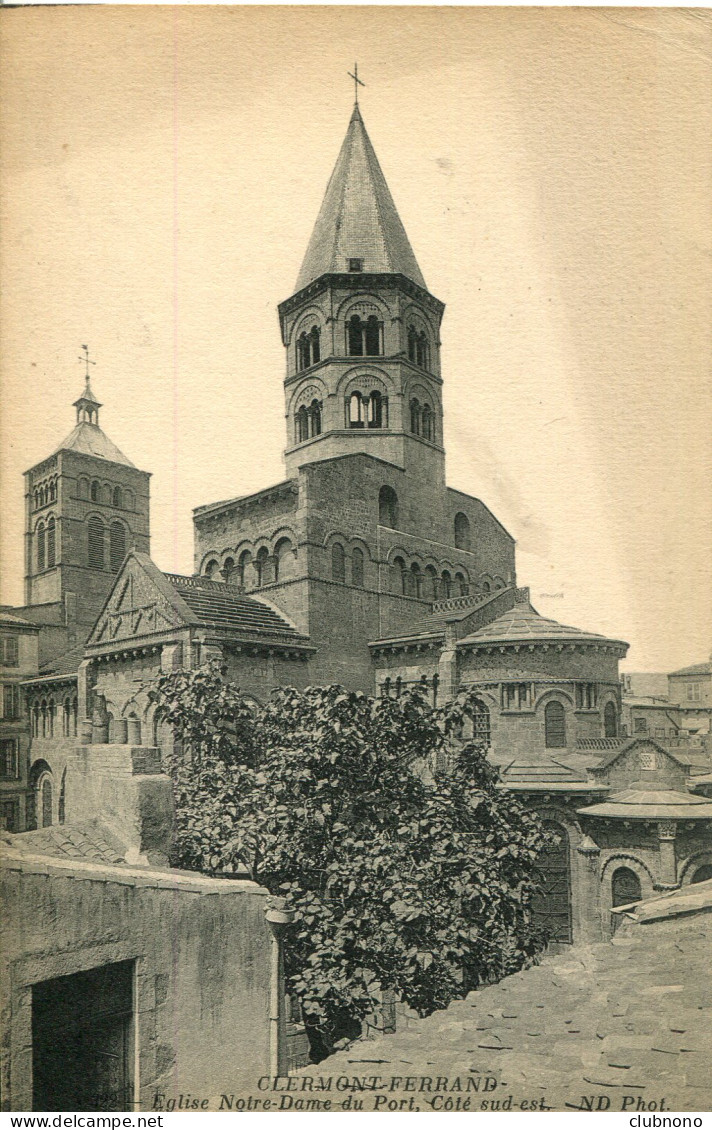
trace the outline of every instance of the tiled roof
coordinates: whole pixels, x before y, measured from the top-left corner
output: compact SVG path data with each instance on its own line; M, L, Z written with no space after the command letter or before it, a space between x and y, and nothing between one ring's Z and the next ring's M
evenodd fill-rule
M76 674L84 656L84 643L77 645L43 664L39 670L39 678Z
M2 610L0 610L0 625L7 625L12 627L25 628L32 628L39 631L39 626L13 613Z
M624 1096L633 1114L639 1100L650 1105L665 1096L665 1109L673 1112L710 1110L712 1075L709 1066L709 1033L712 986L709 976L712 883L701 883L670 895L662 906L651 900L636 907L634 919L629 914L611 941L571 947L563 953L542 955L539 963L484 986L427 1017L414 1019L394 1033L360 1041L319 1064L319 1075L326 1079L377 1072L383 1078L455 1076L467 1074L479 1082L490 1076L495 1082L490 1094L471 1095L471 1110L481 1110L482 1100L507 1103L511 1094L517 1104L530 1095L546 1109L568 1114L584 1108L588 1098L608 1097L611 1110L622 1110ZM403 1082L391 1092L396 1101L411 1099ZM313 1074L313 1066L298 1070L296 1076ZM656 922L652 915L674 917L673 921Z
M355 106L337 162L329 182L296 284L297 292L325 273L347 273L349 258L362 259L364 273L385 273L402 274L424 289L426 285L362 120L359 109Z
M502 769L501 778L507 785L514 784L541 784L587 782L586 772L579 772L553 759L547 759L538 761L515 760ZM596 789L595 784L589 782L589 788Z
M644 784L637 782L632 787L612 795L605 802L577 810L581 815L640 820L671 819L712 819L712 803L705 798L670 790L653 790L646 788Z
M60 445L56 448L55 453L68 450L103 459L109 462L118 463L131 467L135 466L109 438L98 425L89 423L84 421L78 424Z
M202 577L189 577L165 573L165 578L176 591L201 623L208 626L240 629L244 633L257 636L266 636L297 644L304 644L309 641L293 627L285 617L265 602L252 596L246 596L225 583L215 582Z
M684 676L710 674L712 673L712 661L708 661L671 672L671 676Z
M13 849L32 855L39 855L78 860L115 864L124 862L125 854L115 842L110 842L111 836L97 822L84 825L57 825L13 836L11 842Z
M459 641L460 645L477 644L546 642L550 641L555 643L569 641L575 642L614 643L627 646L620 641L611 640L606 637L564 625L539 615L529 603L517 603L514 607L477 631Z

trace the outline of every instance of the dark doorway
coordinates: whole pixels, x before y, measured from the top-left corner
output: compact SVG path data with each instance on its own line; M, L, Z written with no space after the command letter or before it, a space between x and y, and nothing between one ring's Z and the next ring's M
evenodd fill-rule
M638 875L628 867L620 867L613 873L611 886L612 896L612 908L623 906L640 901L642 897L641 884Z
M559 824L552 822L545 822L546 830L557 836L557 842L546 848L539 857L540 883L538 892L532 901L532 910L534 918L546 931L549 942L572 943L571 891L570 886L569 841L566 830Z
M33 1095L33 1111L128 1111L132 1105L133 1026L132 1022L133 962L122 962L35 984L32 991Z

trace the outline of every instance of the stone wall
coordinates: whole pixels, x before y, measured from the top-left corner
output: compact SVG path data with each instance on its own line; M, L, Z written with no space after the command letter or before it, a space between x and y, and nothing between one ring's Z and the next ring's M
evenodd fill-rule
M6 861L2 951L2 1072L3 1110L32 1110L32 985L123 960L134 963L133 1037L137 1042L135 1089L136 1108L146 1111L182 1093L208 1097L215 1110L221 1093L254 1091L256 1078L269 1073L269 1000L271 935L264 917L266 891L249 882L210 879L186 873L160 872L70 861L65 864L37 857Z

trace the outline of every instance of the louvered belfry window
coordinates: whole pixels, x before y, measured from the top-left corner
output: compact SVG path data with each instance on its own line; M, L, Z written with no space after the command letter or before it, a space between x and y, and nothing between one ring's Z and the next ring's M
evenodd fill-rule
M126 539L124 526L119 522L112 522L110 529L110 567L112 572L117 572L122 564L126 551Z
M91 517L88 522L88 563L90 568L104 569L104 526L102 520L96 517Z

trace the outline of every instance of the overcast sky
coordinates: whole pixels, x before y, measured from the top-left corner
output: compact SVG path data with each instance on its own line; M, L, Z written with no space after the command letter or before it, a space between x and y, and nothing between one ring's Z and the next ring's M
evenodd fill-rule
M702 660L710 654L712 533L710 352L712 315L712 151L710 13L702 9L47 7L3 12L1 317L2 377L2 600L22 602L23 470L50 453L74 425L72 402L81 390L80 344L87 343L97 363L91 374L104 429L138 467L152 472L152 555L162 569L192 572L192 507L260 489L284 477L284 361L275 306L290 294L351 112L352 88L346 73L358 57L365 122L429 288L447 307L443 326L444 426L449 484L483 499L518 541L518 577L543 615L630 641L629 670L666 670Z

